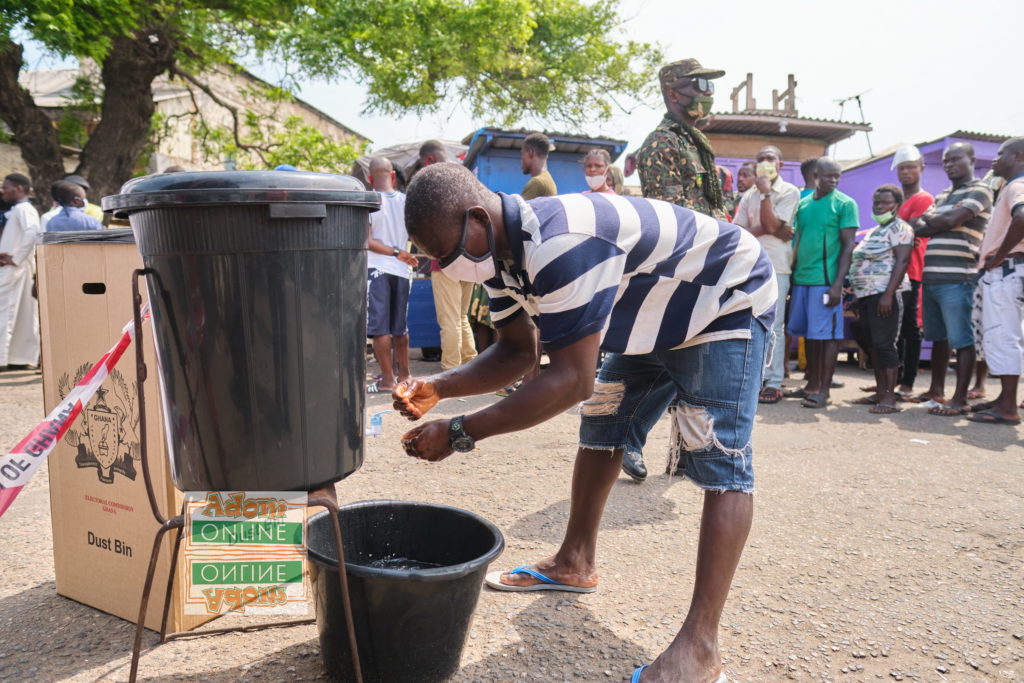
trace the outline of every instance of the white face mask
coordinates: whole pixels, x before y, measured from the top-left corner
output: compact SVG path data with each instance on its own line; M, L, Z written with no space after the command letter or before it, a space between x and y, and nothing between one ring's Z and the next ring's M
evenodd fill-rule
M597 190L606 184L607 175L604 174L600 175L589 175L585 176L586 182L591 190Z
M489 220L485 228L489 249L487 253L481 256L474 256L466 252L465 247L468 231L469 210L465 215L460 243L457 249L439 262L442 272L447 276L456 281L478 283L482 283L494 277L497 271L497 267L493 256L494 252L494 244L492 228Z

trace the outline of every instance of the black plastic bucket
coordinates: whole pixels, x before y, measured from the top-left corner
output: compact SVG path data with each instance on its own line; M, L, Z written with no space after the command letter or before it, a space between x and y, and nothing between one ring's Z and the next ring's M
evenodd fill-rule
M119 195L103 198L104 209L129 218L145 265L152 312L165 420L175 485L181 490L312 490L339 480L358 469L363 459L366 298L366 244L369 213L379 207L380 197L352 178L327 174L254 171L159 174L129 181Z
M447 680L456 672L488 565L502 552L505 543L501 532L486 519L462 509L422 503L383 500L354 503L339 509L348 581L363 677L367 683L428 683ZM328 674L337 681L353 681L354 674L340 591L333 526L326 511L309 518L308 537L309 555L314 564L314 589L322 655Z

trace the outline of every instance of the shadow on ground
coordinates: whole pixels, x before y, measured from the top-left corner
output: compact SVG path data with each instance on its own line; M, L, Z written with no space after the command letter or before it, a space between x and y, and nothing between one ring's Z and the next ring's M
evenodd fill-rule
M675 519L680 515L675 502L664 497L669 485L666 477L658 476L665 463L661 458L648 458L648 467L651 472L650 478L643 485L624 478L617 480L606 504L601 524L601 529L621 529L645 525L651 525ZM561 540L569 515L569 499L564 499L518 520L508 531L509 535L521 539L556 542ZM682 477L673 477L672 484L688 485Z
M263 680L272 681L295 680L330 680L327 676L319 655L319 640L312 639L304 643L296 644L261 657L258 652L254 652L250 662L233 668L216 671L207 671L211 663L197 656L195 660L187 654L183 657L175 672L154 676L140 674L145 671L146 657L144 652L139 676L147 681L176 681L233 682L245 680ZM209 648L197 645L195 650L204 652L203 656L210 657ZM218 636L205 636L194 640L216 639ZM240 647L236 640L234 647Z
M508 643L497 652L479 661L465 666L452 677L452 683L511 680L518 673L531 672L548 680L613 681L627 680L638 662L647 661L651 655L637 645L623 640L611 631L582 603L572 598L552 600L546 595L515 616L508 626ZM324 671L318 651L319 642L315 639L271 653L264 657L254 656L250 663L221 671L209 672L199 665L191 672L190 661L183 661L176 672L155 676L144 676L147 681L186 681L223 682L256 679L260 680L329 679ZM379 681L367 670L363 675L367 683Z
M36 678L41 656L45 658L46 677L61 680L129 654L135 628L133 624L60 596L56 592L53 581L34 586L23 591L0 599L0 617L6 616L6 623L0 633L0 649L6 656L0 659L0 680L26 680Z
M458 682L512 680L517 673L531 672L535 678L549 680L611 681L615 683L628 679L638 662L649 661L650 655L636 644L623 640L614 633L577 598L573 597L551 600L550 596L545 596L517 614L509 626L509 642L498 652L462 669L452 680Z

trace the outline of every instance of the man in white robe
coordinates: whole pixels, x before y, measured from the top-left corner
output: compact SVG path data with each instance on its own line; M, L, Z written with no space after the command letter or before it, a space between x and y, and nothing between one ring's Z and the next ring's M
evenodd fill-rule
M3 227L0 236L0 369L26 369L38 364L40 347L38 307L32 293L34 270L34 254L40 231L39 214L28 200L31 184L27 177L19 173L12 173L4 178L2 186L2 199L13 207L3 215Z

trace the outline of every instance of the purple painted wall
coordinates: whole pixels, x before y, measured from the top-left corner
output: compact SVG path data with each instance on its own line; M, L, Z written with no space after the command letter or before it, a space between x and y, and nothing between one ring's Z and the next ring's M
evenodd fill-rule
M871 227L874 223L871 218L871 201L874 190L880 185L888 183L899 184L895 171L890 169L892 158L891 154L845 172L840 182L839 189L857 201L861 223L861 227ZM925 167L922 179L922 188L934 195L949 186L949 182L942 167L941 159L944 149L954 142L969 142L974 146L977 161L975 175L980 178L988 171L1001 143L997 142L980 141L954 137L947 137L936 141L918 146L924 158Z

